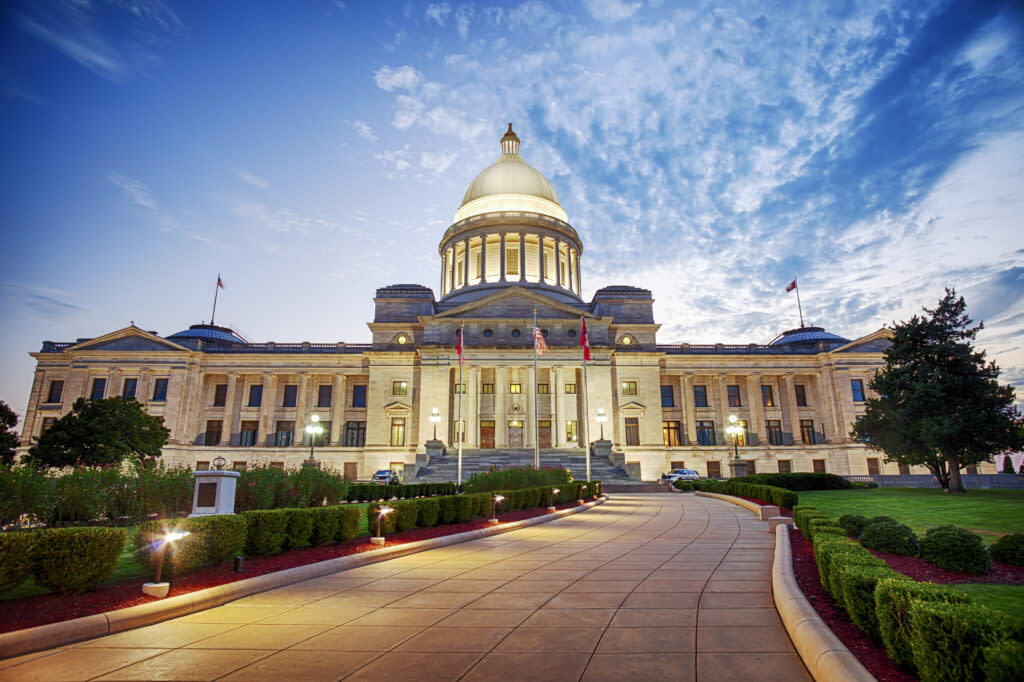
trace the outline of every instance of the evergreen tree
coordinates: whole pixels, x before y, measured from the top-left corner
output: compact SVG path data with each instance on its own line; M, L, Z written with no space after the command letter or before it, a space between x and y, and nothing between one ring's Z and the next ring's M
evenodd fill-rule
M20 440L14 428L18 420L17 414L4 402L0 400L0 464L9 465L13 464L16 454L16 449L19 444Z
M870 387L879 397L868 399L865 414L856 420L851 434L870 448L884 453L887 461L928 467L943 487L951 492L964 492L959 470L968 465L990 460L993 455L1018 449L1024 441L1024 420L1013 406L1014 390L1012 386L998 384L999 370L995 363L986 361L984 351L976 351L972 343L983 325L972 326L963 297L957 297L954 290L946 289L946 294L935 309L924 309L925 315L916 315L908 321L894 324L892 344L884 353L885 365L871 380Z
M1009 454L1005 454L1003 460L1003 465L1002 469L1003 473L1012 474L1014 473L1014 467L1013 469L1012 459Z

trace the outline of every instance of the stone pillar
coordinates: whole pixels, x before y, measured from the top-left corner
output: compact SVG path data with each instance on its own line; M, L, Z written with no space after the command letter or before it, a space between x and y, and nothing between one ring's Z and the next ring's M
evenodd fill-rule
M299 384L297 390L297 395L295 413L295 437L293 444L301 445L304 438L304 432L307 404L308 375L303 371L299 373Z
M543 236L538 235L538 243L539 249L538 254L539 276L539 283L547 284L544 265L545 263L545 241Z
M581 294L582 285L581 270L580 264L581 256L578 252L576 258L576 293Z
M331 426L331 432L329 436L329 443L332 445L338 445L340 441L342 422L344 415L345 391L345 374L337 374L334 378L334 383L332 391ZM408 434L412 435L411 429Z
M499 282L506 282L506 255L505 250L506 248L505 233L501 233L500 236L499 261L499 269L500 273Z
M560 250L561 240L557 238L555 240L555 276L556 286L562 287L563 283L561 278L560 259Z
M151 377L152 373L151 369L143 366L140 370L136 392L136 400L143 405L147 405L151 397Z
M108 372L106 389L104 397L108 398L122 395L121 394L121 388L119 385L120 374L119 370L115 368L111 368Z
M687 445L695 445L697 442L696 422L694 393L693 389L694 385L694 377L693 372L685 372L683 379L683 393L684 419L686 426L686 431Z
M228 375L228 381L223 420L223 431L226 437L222 436L222 444L231 445L237 445L237 438L240 409L240 393L243 391L238 390L238 375L231 371ZM243 387L244 385L244 374L243 376Z
M795 395L795 377L793 372L788 372L784 375L785 391L785 401L789 408L790 427L792 435L792 440L794 445L800 443L800 423L797 405Z
M519 277L519 281L524 282L526 278L525 271L526 264L525 243L525 233L519 232L519 239L520 242L519 247L520 268Z
M844 442L850 440L849 432L852 427L854 416L851 383L851 378L849 370L833 370L834 382L834 400L837 416L837 434L834 442ZM866 380L864 390L867 391Z
M450 252L449 271L449 277L450 281L449 286L449 292L455 290L457 260L456 262L457 252L455 246L451 245L448 250Z
M562 420L561 398L563 390L563 385L562 370L561 366L552 366L551 371L550 386L552 433L552 447L559 448L565 447L564 426L561 422Z
M464 273L463 286L469 286L470 268L470 255L469 251L470 243L469 239L463 240L464 256L464 264L463 262Z
M572 248L568 248L566 254L567 272L568 282L566 288L573 292L573 284L574 278L573 273Z
M487 251L488 235L481 235L480 279L480 283L483 284L487 282Z
M524 419L524 446L528 448L533 448L536 443L536 426L535 421L538 413L535 387L537 379L533 371L533 367L531 366L523 370L523 376L525 380L523 383L523 389L527 394L527 405L526 416Z
M762 421L762 404L760 384L760 373L755 373L747 376L749 411L751 424L748 425L748 433L757 434L756 442L760 445L764 444L767 440L764 436L766 433Z
M495 413L495 448L499 449L507 447L507 432L508 428L507 409L507 366L497 366L495 370L494 395Z
M45 372L41 369L37 368L34 373L33 382L27 409L22 426L23 426L20 441L20 445L29 445L31 444L36 422L41 420L38 411L38 407L42 400L43 391L48 390L45 379Z
M731 444L731 440L725 432L725 427L729 425L730 408L728 403L727 384L727 379L726 374L722 373L717 375L718 393L718 426L722 442Z
M265 445L271 445L270 434L274 431L273 414L275 405L277 377L269 371L262 372L263 380L263 392L260 411L260 431Z
M200 371L199 366L190 366L184 378L186 390L182 393L185 398L182 402L179 421L175 429L165 423L168 428L172 428L171 438L177 437L180 442L191 445L195 443L197 435L203 430L198 427L199 415L205 396L206 375Z

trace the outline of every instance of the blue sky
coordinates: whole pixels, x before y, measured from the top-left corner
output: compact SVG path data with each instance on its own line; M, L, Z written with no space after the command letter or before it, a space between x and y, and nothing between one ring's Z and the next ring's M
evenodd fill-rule
M653 289L661 342L765 342L797 323L795 301L784 286L798 275L806 320L852 339L933 304L953 285L987 326L980 339L1014 384L1024 388L1024 13L1017 2L634 2L412 3L314 1L291 3L56 0L6 3L0 14L0 214L6 257L0 280L0 399L23 411L40 342L97 336L134 323L167 335L208 318L217 272L225 280L216 318L254 340L367 342L374 289L396 282L439 283L437 244L474 176L497 157L499 135L513 121L525 159L549 177L584 244L584 297L605 284L632 284Z

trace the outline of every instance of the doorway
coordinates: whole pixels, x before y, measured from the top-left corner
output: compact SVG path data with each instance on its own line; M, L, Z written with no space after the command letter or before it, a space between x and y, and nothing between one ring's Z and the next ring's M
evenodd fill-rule
M523 420L513 420L508 422L508 447L514 449L519 449L524 447Z
M400 483L404 483L404 470L405 466L403 462L391 462L390 465L390 470L397 474L398 479Z
M480 423L480 447L483 449L493 449L495 446L495 421L482 421Z
M552 447L551 424L551 420L540 420L538 423L538 447L541 449L547 449Z

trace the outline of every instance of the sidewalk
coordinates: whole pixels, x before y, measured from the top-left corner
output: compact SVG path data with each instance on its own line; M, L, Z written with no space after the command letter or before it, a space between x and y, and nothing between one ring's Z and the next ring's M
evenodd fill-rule
M604 505L569 518L489 538L409 556L274 590L167 622L58 649L0 662L0 680L118 680L273 679L532 680L671 679L675 680L810 679L783 628L771 600L770 577L774 538L747 510L723 502L681 494L640 495L616 494Z

